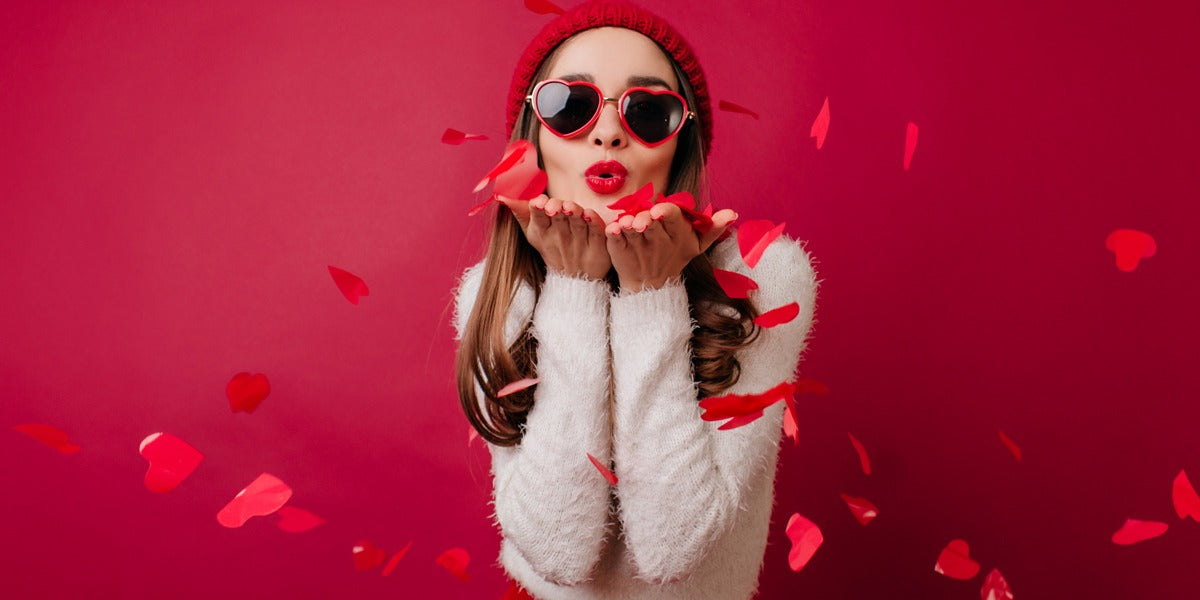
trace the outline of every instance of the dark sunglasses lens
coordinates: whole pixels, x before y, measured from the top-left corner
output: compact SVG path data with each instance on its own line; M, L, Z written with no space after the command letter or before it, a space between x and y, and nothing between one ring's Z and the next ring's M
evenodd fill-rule
M647 143L653 144L663 141L675 133L684 117L684 109L682 103L674 96L666 94L655 94L640 91L629 94L625 99L622 108L625 120L632 132Z
M577 132L589 123L597 111L600 101L598 94L591 88L583 85L571 86L555 82L541 86L535 98L536 109L544 122L560 135L570 135Z

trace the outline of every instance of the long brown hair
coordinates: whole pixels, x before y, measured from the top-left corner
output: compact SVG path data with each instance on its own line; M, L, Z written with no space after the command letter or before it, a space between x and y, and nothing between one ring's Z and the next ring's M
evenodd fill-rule
M469 422L485 440L495 445L512 446L521 443L524 422L533 402L533 388L497 398L497 392L507 383L535 375L537 344L527 325L511 346L504 339L506 318L519 285L528 284L538 296L547 271L541 256L527 241L514 215L499 205L489 237L481 283L456 354L456 377L460 402ZM688 297L691 316L696 324L691 340L693 371L702 398L718 394L735 384L741 369L734 352L752 343L759 331L752 321L759 313L749 300L728 298L713 276L713 267L707 251L694 258L683 270L682 277ZM688 191L696 198L698 208L708 203L700 119L692 118L681 130L665 194ZM526 139L537 145L539 122L527 105L514 126L513 140ZM688 79L666 51L689 107L699 108ZM532 81L536 84L547 77L559 49L547 55ZM616 290L616 272L610 270L607 283ZM480 404L475 385L484 393L484 402Z

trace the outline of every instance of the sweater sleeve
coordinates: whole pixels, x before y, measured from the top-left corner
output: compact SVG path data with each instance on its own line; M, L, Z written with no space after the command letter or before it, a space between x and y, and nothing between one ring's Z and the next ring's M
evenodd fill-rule
M534 404L527 416L521 443L515 447L488 446L492 457L494 515L504 537L536 572L546 580L562 585L572 585L588 581L600 559L609 521L610 487L587 459L588 452L607 465L611 458L611 428L609 416L608 288L605 282L580 279L549 272L532 313L532 331L537 340L537 386L534 390Z
M611 328L615 398L614 461L620 482L617 491L627 545L636 563L639 578L658 583L677 581L692 572L745 508L750 482L772 463L770 459L778 450L783 410L781 403L769 407L760 419L741 427L719 432L720 422L703 422L691 362L692 323L685 289L680 281L663 287L615 297L611 304ZM716 265L751 276L760 286L753 299L760 313L796 301L801 313L789 323L761 330L756 340L738 353L741 377L726 393L758 393L793 377L812 322L817 283L808 257L802 246L782 236L767 249L753 271L742 262L732 239L713 251Z

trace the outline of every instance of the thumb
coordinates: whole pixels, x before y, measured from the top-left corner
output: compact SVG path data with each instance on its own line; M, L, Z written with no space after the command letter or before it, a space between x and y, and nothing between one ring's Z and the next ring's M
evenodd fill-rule
M700 236L700 248L701 252L706 251L728 228L738 217L737 213L730 209L722 209L713 215L712 220L712 227L706 232Z
M524 231L530 220L530 216L529 201L510 198L496 194L496 200L510 209L510 210L517 219L519 224Z

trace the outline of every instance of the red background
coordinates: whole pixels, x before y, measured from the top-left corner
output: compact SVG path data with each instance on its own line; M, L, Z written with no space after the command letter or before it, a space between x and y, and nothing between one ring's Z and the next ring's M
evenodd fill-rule
M270 3L6 2L0 10L0 286L0 424L3 595L15 597L498 597L505 588L489 506L488 456L478 442L470 448L452 382L451 290L461 269L479 259L484 218L467 219L471 187L502 151L504 94L519 51L548 18L505 2ZM694 42L715 96L756 110L762 118L718 111L712 165L715 202L746 215L786 222L788 234L807 241L822 279L817 322L801 373L827 383L829 396L801 396L800 445L784 445L761 597L977 598L984 573L998 566L1019 598L1184 598L1196 583L1181 567L1200 560L1200 524L1175 518L1170 483L1181 468L1200 482L1196 370L1197 138L1195 8L1147 1L1133 9L1100 3L706 3L645 0ZM330 522L304 534L283 533L267 517L225 530L214 514L264 470L294 487L292 502ZM138 442L155 431L173 432L207 455L199 469L176 490L159 496L144 489ZM802 573L788 570L783 522L795 511L819 523L827 541ZM255 414L230 414L224 384L239 370L266 373L274 390ZM1129 273L1118 271L1104 238L1117 227L1147 231L1160 250ZM393 576L354 572L349 548L362 537L390 552L414 542ZM965 538L984 571L970 582L950 580L931 569L942 546ZM8 427L43 422L65 429L83 450L63 456ZM1164 537L1118 547L1108 539L1128 517L1169 522ZM463 584L432 563L453 545L471 552L473 581ZM357 273L372 292L356 307L332 284L327 264ZM867 496L881 508L877 521L860 527L837 495ZM817 151L808 129L827 96L832 116L827 142ZM863 440L875 464L871 476L861 474L846 432ZM447 126L491 137L457 147L439 143ZM910 171L901 167L906 122L921 127ZM1001 428L1025 450L1018 464L998 441Z

